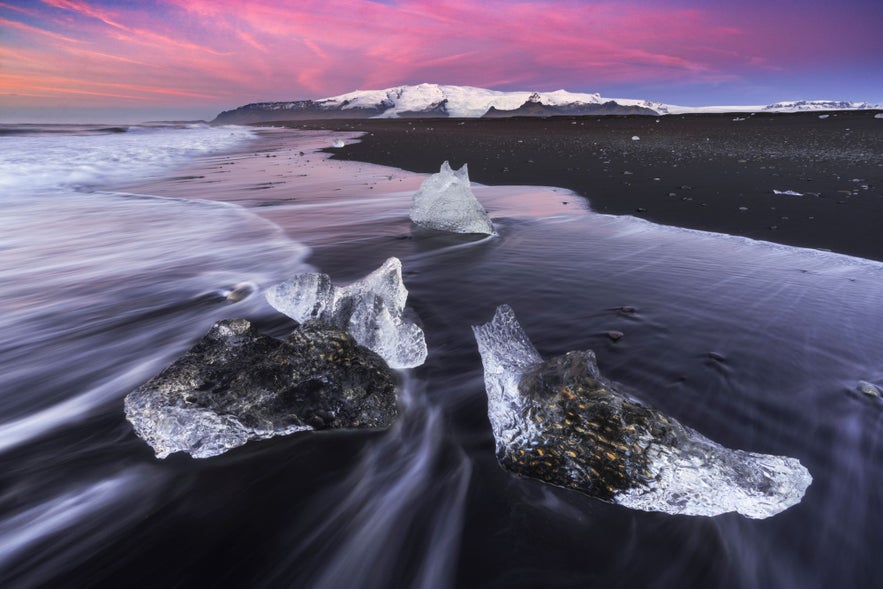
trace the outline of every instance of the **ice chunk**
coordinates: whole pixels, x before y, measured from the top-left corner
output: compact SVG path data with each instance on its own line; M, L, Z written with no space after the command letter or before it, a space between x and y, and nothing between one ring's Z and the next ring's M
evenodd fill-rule
M294 276L285 282L281 283L270 288L265 292L265 296L268 301L275 309L299 322L303 322L309 319L317 319L322 318L328 322L329 315L333 314L335 288L328 275L317 273L302 273Z
M878 113L873 117L876 119L883 119L883 113Z
M635 141L639 141L640 139L640 137L636 135L631 137L631 140Z
M592 351L576 351L544 361L530 342L510 307L501 305L490 323L473 328L483 362L490 424L494 433L498 462L509 471L582 492L630 508L676 514L711 516L734 511L752 518L767 518L799 502L813 478L797 459L727 449L680 423L627 397L601 376Z
M347 330L357 342L379 354L394 369L417 367L425 362L427 349L423 332L415 322L406 304L408 293L403 283L401 261L394 257L388 259L382 266L364 278L346 286L336 287L326 274L306 273L297 275L285 282L270 288L265 295L268 301L274 308L300 322L310 319L317 319Z
M333 142L333 147L336 148L341 148L345 146L345 142L343 140L339 139L335 139Z
M495 235L492 223L486 211L474 195L470 187L467 165L465 163L459 170L453 171L446 160L442 165L439 173L433 175L426 179L414 195L410 215L412 222L427 228L458 233L469 233Z
M773 189L773 193L777 195L798 196L804 196L804 194L796 191L791 190L787 190L781 191L782 190Z
M136 433L153 448L158 459L183 450L195 458L215 456L252 440L310 430L345 428L382 428L390 426L397 415L397 400L393 374L377 354L357 344L352 337L340 328L314 321L302 324L283 341L261 334L244 318L220 321L192 348L164 371L126 396L124 405L126 414Z

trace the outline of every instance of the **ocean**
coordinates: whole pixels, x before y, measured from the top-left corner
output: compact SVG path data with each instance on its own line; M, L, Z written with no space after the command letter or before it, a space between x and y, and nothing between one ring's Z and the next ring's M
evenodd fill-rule
M883 544L882 400L858 392L860 381L883 385L883 348L878 307L883 299L883 263L835 254L652 224L639 219L596 214L581 196L554 187L474 186L499 235L483 239L414 231L408 216L411 196L425 176L385 167L330 159L335 141L358 142L358 134L184 124L140 126L0 126L0 391L0 585L7 587L785 587L871 586L877 577L876 549ZM392 255L402 260L409 305L421 319L430 351L426 365L400 373L401 416L390 430L302 433L249 443L220 456L199 461L179 453L161 461L133 432L123 413L123 397L172 362L222 318L246 317L270 335L283 336L294 324L267 304L261 291L299 272L319 270L342 284L366 275ZM480 361L470 326L487 322L503 303L510 305L544 358L572 350L594 349L602 373L640 400L727 447L798 458L814 478L800 504L765 520L732 515L693 517L631 510L505 472L496 463ZM245 283L255 294L232 303L225 295Z

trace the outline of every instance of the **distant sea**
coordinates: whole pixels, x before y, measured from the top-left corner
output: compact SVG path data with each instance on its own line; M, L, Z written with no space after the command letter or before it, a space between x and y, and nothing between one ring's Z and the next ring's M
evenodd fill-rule
M883 544L883 401L858 392L859 381L883 385L880 303L883 299L883 264L846 256L676 228L594 213L578 195L557 188L474 186L499 234L483 240L414 231L408 217L409 198L425 176L367 164L328 160L335 140L358 141L357 134L181 124L138 126L0 126L0 546L0 584L4 587L715 587L871 587L880 577L877 553ZM122 398L193 345L217 319L245 316L270 335L283 336L293 325L267 305L260 291L304 270L321 270L340 283L365 275L393 255L402 259L410 306L420 317L430 349L427 365L401 374L401 417L389 431L308 433L260 441L204 461L178 455L159 461L125 421ZM730 448L795 457L810 470L813 481L801 503L764 521L731 514L710 518L633 511L507 473L496 465L480 362L470 326L488 321L503 302L511 305L536 347L546 357L578 349L594 349L602 372L639 399ZM233 304L224 295L241 283L251 284L256 294Z

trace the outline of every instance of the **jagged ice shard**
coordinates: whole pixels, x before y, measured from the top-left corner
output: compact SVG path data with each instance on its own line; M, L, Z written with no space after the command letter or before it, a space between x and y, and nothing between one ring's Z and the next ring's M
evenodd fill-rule
M453 171L446 160L441 167L440 172L427 178L413 197L410 218L415 224L431 229L458 233L495 235L492 223L486 211L471 190L466 163L457 171Z
M391 368L399 369L415 367L424 364L427 354L424 333L411 316L410 310L405 308L408 292L403 284L401 261L392 256L379 268L364 278L345 286L339 287L333 285L328 275L316 273L298 274L287 281L268 289L265 295L268 301L275 309L299 322L316 319L347 330L357 342L380 355Z
M658 412L629 399L600 375L593 351L576 351L544 361L530 342L509 306L499 306L491 323L473 327L484 367L489 417L496 442L496 454L501 466L514 473L580 491L596 498L640 510L689 515L712 516L734 511L751 518L768 518L800 502L813 478L797 459L728 449Z

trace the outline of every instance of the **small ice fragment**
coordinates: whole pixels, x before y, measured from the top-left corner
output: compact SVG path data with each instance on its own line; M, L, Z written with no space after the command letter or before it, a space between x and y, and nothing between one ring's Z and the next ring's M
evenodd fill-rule
M486 211L474 195L470 187L467 165L465 164L457 171L452 170L447 160L442 165L439 173L432 175L424 181L418 191L414 194L410 214L411 220L418 225L431 229L458 233L496 235L493 225Z
M251 296L257 289L257 285L251 282L242 282L235 284L229 291L224 291L224 295L227 301L232 302L239 302Z
M345 142L341 139L335 139L333 142L333 147L336 148L341 148L345 146Z
M640 137L636 135L634 136L632 136L631 139L632 141L636 141L640 140Z
M800 196L804 196L804 194L796 191L790 190L781 191L775 189L774 188L773 193L777 195Z
M883 392L879 387L872 383L865 381L859 381L857 388L859 392L872 397L883 397Z
M818 116L819 119L825 119L829 118L830 115L826 114L823 114Z
M400 260L392 256L379 268L364 278L345 286L339 287L332 285L329 275L314 273L297 274L287 281L268 289L265 296L272 307L299 322L315 319L346 329L358 343L376 352L394 369L417 367L425 362L427 351L424 334L405 306L408 294L402 280L402 268Z
M878 113L873 117L876 119L883 119L883 113Z
M484 369L489 419L496 444L496 455L501 466L514 473L583 492L591 496L634 509L695 516L712 516L734 511L751 518L768 518L800 502L813 477L795 458L754 453L725 448L662 413L634 401L601 375L593 351L575 351L544 361L519 324L511 308L503 304L488 324L473 327Z

